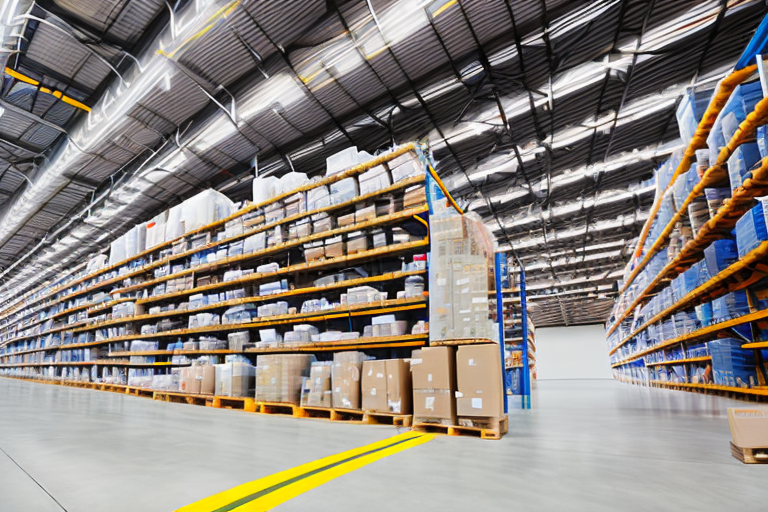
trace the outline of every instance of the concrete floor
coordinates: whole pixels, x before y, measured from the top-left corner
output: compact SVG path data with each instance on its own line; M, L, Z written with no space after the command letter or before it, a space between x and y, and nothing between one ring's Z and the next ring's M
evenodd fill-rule
M611 381L539 381L533 411L511 411L510 432L501 442L442 437L366 466L295 498L277 509L285 512L365 510L369 512L400 510L448 511L461 510L613 511L684 510L762 510L768 499L768 466L745 466L730 456L726 408L741 402L671 390L647 389ZM166 512L245 482L394 435L393 427L352 425L313 420L301 420L161 402L104 392L0 379L0 449L0 508L0 512L106 512L119 511Z

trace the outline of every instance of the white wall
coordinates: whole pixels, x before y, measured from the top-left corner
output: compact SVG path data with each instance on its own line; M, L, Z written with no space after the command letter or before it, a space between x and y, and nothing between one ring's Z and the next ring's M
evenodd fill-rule
M539 328L535 329L536 351L536 360L539 380L566 379L612 379L604 330L603 325L588 325L584 326Z

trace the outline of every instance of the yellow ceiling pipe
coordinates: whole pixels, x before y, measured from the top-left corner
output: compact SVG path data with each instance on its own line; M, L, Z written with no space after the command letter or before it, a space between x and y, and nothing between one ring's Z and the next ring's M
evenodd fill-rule
M72 98L65 95L60 91L51 89L41 86L39 81L24 75L8 67L5 67L5 73L9 76L19 81L38 87L39 91L48 94L52 95L62 101L79 109L89 112L91 111L90 107Z

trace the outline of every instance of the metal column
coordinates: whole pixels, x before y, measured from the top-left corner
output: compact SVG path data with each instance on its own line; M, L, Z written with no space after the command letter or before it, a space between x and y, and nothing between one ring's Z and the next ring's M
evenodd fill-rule
M528 353L528 318L526 294L525 283L525 271L521 261L518 258L517 262L520 268L520 282L519 286L520 292L521 314L522 324L523 350L522 352L523 378L522 409L531 409L531 392L530 373Z
M496 309L499 333L499 345L501 365L502 385L502 392L504 407L504 413L508 414L508 404L506 384L505 343L505 327L503 311L502 281L501 277L502 267L502 261L506 264L506 259L504 253L496 252L494 255L494 268L496 300Z

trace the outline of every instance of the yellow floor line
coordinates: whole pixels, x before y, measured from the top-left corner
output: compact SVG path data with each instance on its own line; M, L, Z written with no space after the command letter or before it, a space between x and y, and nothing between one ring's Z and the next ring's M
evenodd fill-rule
M305 492L347 473L388 456L427 442L434 438L434 435L408 432L371 444L321 459L241 485L178 509L176 512L252 512L267 511Z

